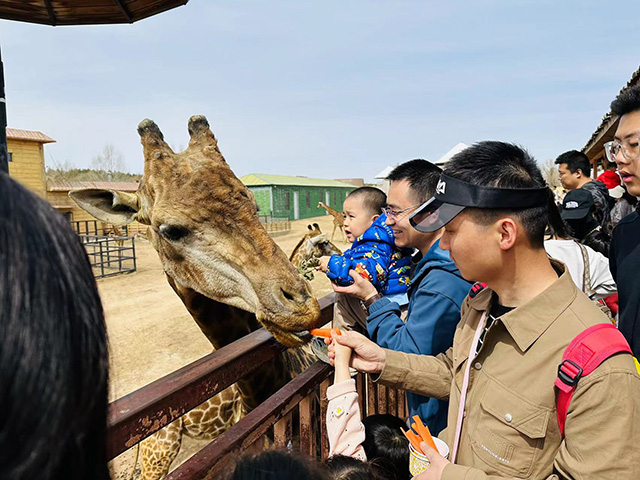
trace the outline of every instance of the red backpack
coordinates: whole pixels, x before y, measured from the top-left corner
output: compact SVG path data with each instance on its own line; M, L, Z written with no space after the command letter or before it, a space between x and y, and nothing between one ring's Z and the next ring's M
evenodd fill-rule
M588 375L592 372L604 361L615 354L622 353L633 354L625 338L613 324L603 323L588 328L576 337L565 350L562 363L558 366L558 376L553 384L559 389L557 400L557 418L561 433L564 439L565 424L569 406L573 394L580 378Z

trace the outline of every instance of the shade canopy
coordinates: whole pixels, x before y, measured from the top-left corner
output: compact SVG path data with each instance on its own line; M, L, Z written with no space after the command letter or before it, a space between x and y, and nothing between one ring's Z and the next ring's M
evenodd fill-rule
M189 0L0 0L0 18L10 20L51 25L81 25L127 23L131 23L186 4Z

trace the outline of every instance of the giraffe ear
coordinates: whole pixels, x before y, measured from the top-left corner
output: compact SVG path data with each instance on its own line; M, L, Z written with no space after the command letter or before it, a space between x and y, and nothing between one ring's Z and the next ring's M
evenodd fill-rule
M83 209L101 221L115 225L125 225L137 219L136 216L140 208L138 196L134 193L103 189L83 189L70 191L69 196Z

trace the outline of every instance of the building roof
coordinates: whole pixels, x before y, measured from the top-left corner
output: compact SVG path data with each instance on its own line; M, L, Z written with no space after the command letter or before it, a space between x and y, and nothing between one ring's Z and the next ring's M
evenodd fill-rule
M19 21L52 25L73 25L131 23L171 9L186 4L189 0L102 0L98 1L74 0L55 1L45 0L32 1L20 0L3 0L0 4L0 18Z
M243 176L239 179L247 186L287 185L294 186L308 186L327 187L354 188L354 186L337 180L323 179L295 176L291 176L264 174L257 173Z
M20 129L11 128L7 127L6 132L7 139L30 141L37 142L42 144L49 143L55 143L56 141L41 132L37 131L33 131Z
M602 155L603 149L603 144L613 139L613 133L617 127L618 118L613 116L609 110L603 117L600 124L593 133L582 150L583 152L587 154L590 160L593 160L593 157L598 157ZM627 89L640 83L640 68L638 68L632 75L630 79L620 91L620 93Z
M102 182L80 181L52 180L47 181L47 191L67 191L79 189L91 189L89 188L101 189L116 190L130 192L134 192L138 190L139 182Z
M455 155L469 147L464 142L460 142L457 144L435 162L435 165L441 166L447 162Z

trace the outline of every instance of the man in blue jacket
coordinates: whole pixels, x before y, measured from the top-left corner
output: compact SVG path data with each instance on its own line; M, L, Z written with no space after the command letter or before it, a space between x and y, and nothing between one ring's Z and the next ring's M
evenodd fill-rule
M448 253L438 247L442 229L433 233L422 233L413 228L409 221L410 214L423 203L434 195L441 172L440 168L424 160L413 160L397 166L387 178L390 184L385 212L387 216L386 224L393 230L396 247L410 247L418 249L414 259L417 263L414 268L408 292L409 300L406 322L401 319L400 306L379 294L371 283L353 272L354 284L347 287L334 286L334 291L346 293L361 299L368 310L367 327L370 338L384 348L410 353L433 355L445 352L452 345L455 329L460 317L460 307L472 285L463 279ZM411 416L418 415L429 427L432 433L436 435L446 426L448 403L407 392L407 401Z

